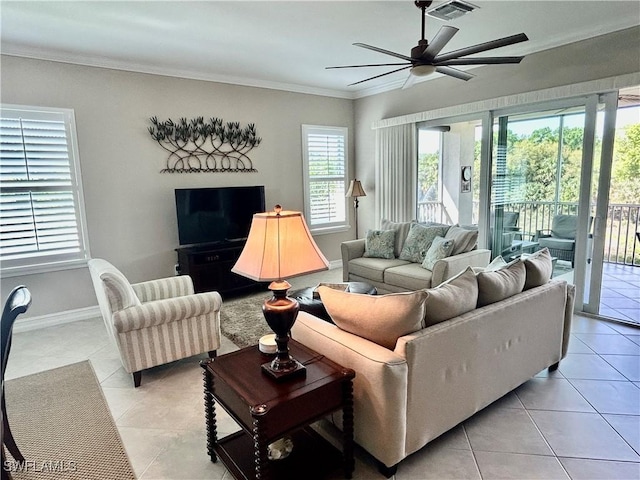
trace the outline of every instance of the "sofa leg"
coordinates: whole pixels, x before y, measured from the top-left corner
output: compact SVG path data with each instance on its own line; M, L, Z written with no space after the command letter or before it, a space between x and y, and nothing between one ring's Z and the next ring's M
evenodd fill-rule
M559 368L559 362L556 363L550 366L549 367L548 369L550 372L555 371Z
M138 372L133 372L134 387L136 388L140 386L141 382L141 377L142 371L136 371Z
M378 468L379 472L387 478L390 478L396 474L398 466L398 464L396 464L390 467L386 466L383 462L377 461L378 465Z
M211 350L213 351L209 351L208 354L209 358L216 358L217 356L217 350Z

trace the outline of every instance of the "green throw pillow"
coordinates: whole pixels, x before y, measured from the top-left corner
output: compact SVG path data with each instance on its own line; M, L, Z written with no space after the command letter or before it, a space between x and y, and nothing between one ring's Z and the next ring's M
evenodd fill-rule
M365 239L365 250L364 257L378 258L391 259L395 258L394 252L395 232L394 230L368 230Z
M434 266L437 261L447 257L451 254L455 241L438 236L433 241L426 254L423 262L422 263L422 267L432 271Z
M400 259L416 263L422 263L429 248L434 240L437 236L444 237L450 226L424 226L417 223L412 224L399 257Z

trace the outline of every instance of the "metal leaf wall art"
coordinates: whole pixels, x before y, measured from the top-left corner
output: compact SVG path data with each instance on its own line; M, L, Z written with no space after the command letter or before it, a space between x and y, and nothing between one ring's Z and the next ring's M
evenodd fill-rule
M212 117L207 123L202 116L189 120L181 117L176 123L170 119L160 122L155 116L149 119L153 125L147 128L153 139L157 141L160 146L169 152L165 168L160 173L233 172L257 172L247 154L262 142L257 135L254 123L241 128L239 122L228 122L224 123L222 119Z

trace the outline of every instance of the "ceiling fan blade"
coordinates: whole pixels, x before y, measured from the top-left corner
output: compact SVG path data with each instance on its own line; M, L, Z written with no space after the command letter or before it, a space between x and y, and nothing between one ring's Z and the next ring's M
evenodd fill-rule
M402 87L403 91L405 89L411 88L414 85L416 80L416 76L411 74L409 74L409 75L404 83Z
M522 42L529 40L525 33L521 33L519 34L502 38L453 51L445 54L436 56L434 59L434 63L439 63L448 60L460 57L482 52Z
M460 58L448 60L440 62L432 62L437 66L464 65L472 65L495 64L516 64L521 62L521 60L525 57L521 56L516 56L512 57L495 57L473 58Z
M364 48L395 57L400 58L409 62L412 61L411 57L397 53L377 47L361 43L355 43L352 45Z
M371 80L395 73L399 71L404 70L411 67L412 66L407 66L399 69L398 69L368 78L348 85L349 86L351 86L366 82Z
M391 63L371 64L353 65L339 66L335 66L325 67L325 69L331 69L352 68L368 67L389 66L394 66L407 65L410 63L406 62L402 62L404 63Z
M439 66L436 68L436 72L466 81L467 81L474 77L474 75L468 73L457 69L445 66Z
M438 31L425 51L422 53L421 58L423 60L430 60L434 58L444 47L453 37L459 30L457 28L449 26L442 26Z

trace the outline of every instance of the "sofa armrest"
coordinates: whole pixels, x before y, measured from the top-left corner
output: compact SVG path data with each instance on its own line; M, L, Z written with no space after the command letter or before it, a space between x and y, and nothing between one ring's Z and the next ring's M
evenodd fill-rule
M348 265L349 261L355 258L359 258L363 256L365 251L365 239L358 239L356 240L346 241L341 243L341 249L343 272L343 281L349 281L349 270Z
M132 287L138 298L142 303L194 294L193 282L190 276L186 275L179 276L171 277L132 284Z
M317 318L305 312L301 312L291 331L294 339L341 365L347 366L355 371L354 386L355 441L387 466L395 465L405 456L407 395L408 387L407 383L408 369L406 360L396 353L379 345L340 329L335 325Z
M216 322L216 329L219 333L219 314L222 304L222 300L219 292L208 292L149 302L123 309L114 313L112 318L116 333L122 333L183 320L204 315L211 315Z
M450 278L465 270L468 266L475 267L485 267L490 263L491 251L484 249L477 249L457 255L438 260L434 265L432 272L431 287L435 287Z

